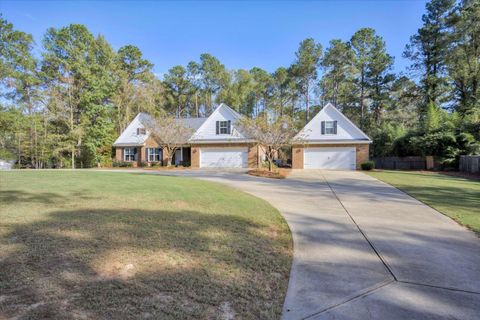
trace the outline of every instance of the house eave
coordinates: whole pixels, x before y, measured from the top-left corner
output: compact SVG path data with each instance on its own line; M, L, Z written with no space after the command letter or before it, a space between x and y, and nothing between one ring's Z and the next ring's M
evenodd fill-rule
M309 145L316 144L314 145L325 144L330 144L328 145L335 144L371 144L372 140L361 139L357 139L353 140L352 139L346 140L330 140L318 139L316 140L306 140L293 142L294 145L300 145L304 144Z
M194 140L190 140L189 143L192 144L232 144L249 143L253 143L256 141L252 139L246 139L230 140L210 139L196 139Z
M140 147L145 146L145 143L115 143L114 142L113 147Z

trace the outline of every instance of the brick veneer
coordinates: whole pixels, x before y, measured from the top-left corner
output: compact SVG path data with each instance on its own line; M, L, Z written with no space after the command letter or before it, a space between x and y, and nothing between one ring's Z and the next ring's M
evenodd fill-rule
M294 146L292 148L292 169L303 169L304 161L304 148L323 147L356 147L356 168L359 169L361 163L369 160L369 144L328 144L312 145L308 145Z
M260 157L259 146L256 144L201 144L201 145L197 144L191 146L191 168L200 168L200 149L208 147L225 148L229 148L248 147L248 168L258 168L260 164Z
M303 169L304 159L304 150L303 146L293 146L292 149L292 169Z
M159 146L157 142L151 137L149 137L145 142L145 146L135 146L136 149L137 147L137 155L138 153L137 161L132 164L135 166L139 165L142 161L146 161L146 148L159 148ZM123 161L123 149L129 147L116 147L115 150L115 160L118 161Z
M117 147L115 149L115 160L118 161L123 161L122 154L122 152L123 148Z

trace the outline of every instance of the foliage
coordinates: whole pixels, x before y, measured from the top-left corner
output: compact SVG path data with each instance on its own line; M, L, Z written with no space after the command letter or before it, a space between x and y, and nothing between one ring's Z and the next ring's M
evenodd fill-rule
M361 169L365 171L369 171L373 169L374 169L374 162L372 161L365 161L367 162L362 162L360 166L361 166Z
M241 132L242 132L253 139L258 142L258 143L265 153L269 165L268 167L271 172L274 166L273 162L282 147L290 145L295 137L297 131L292 120L287 117L277 118L271 121L265 114L256 118L250 118L244 117L237 121L236 125L238 125Z
M177 118L163 114L159 114L154 117L150 118L144 122L146 128L162 149L162 151L167 161L166 166L172 166L172 159L175 151L188 142L194 132L192 128L185 126L183 122L177 120Z
M113 161L112 164L113 167L133 167L133 163L132 162L124 161Z
M16 29L0 15L0 149L4 157L14 158L23 167L42 168L87 167L108 164L112 157L112 143L140 111L156 117L202 117L210 115L218 103L225 102L245 117L273 123L286 121L299 131L326 102L332 103L375 141L371 149L373 156L436 154L453 166L459 155L473 153L480 138L480 45L480 1L431 0L427 3L422 25L406 46L404 54L412 63L407 73L393 74L392 69L394 58L389 54L384 39L372 28L360 28L347 41L332 39L324 52L322 45L311 37L300 42L293 63L270 72L255 66L249 69L229 70L220 60L205 52L196 60L170 68L161 81L153 74L153 65L136 46L128 44L115 51L102 35L94 36L84 25L74 24L47 30L40 47L36 45L32 36Z

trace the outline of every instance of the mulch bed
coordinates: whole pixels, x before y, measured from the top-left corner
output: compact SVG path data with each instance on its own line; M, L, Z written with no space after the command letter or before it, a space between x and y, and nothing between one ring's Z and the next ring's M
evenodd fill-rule
M289 170L282 169L278 169L280 170L269 172L271 171L265 170L250 170L249 169L248 174L253 176L269 178L276 179L285 179L289 172Z

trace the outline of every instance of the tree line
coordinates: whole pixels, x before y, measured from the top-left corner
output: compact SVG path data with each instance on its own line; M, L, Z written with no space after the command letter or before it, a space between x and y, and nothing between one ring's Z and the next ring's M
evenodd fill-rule
M372 28L363 28L354 33L348 41L333 38L325 48L312 37L301 41L290 66L281 66L271 73L259 67L231 70L209 53L201 54L198 60L172 67L160 80L153 74L153 65L135 45L127 45L115 51L102 35L93 35L85 26L77 24L47 30L40 45L35 43L31 35L17 29L4 18L0 16L0 158L15 159L19 165L38 168L53 167L90 167L98 164L109 165L112 157L112 143L138 112L160 113L184 117L207 117L221 101L249 118L276 119L288 116L300 130L324 104L330 101L373 139L372 156L436 155L447 165L455 165L459 155L479 152L480 130L480 1L431 0L426 6L421 27L406 45L404 56L411 61L411 67L398 74L393 72L394 57L389 54L384 39Z

